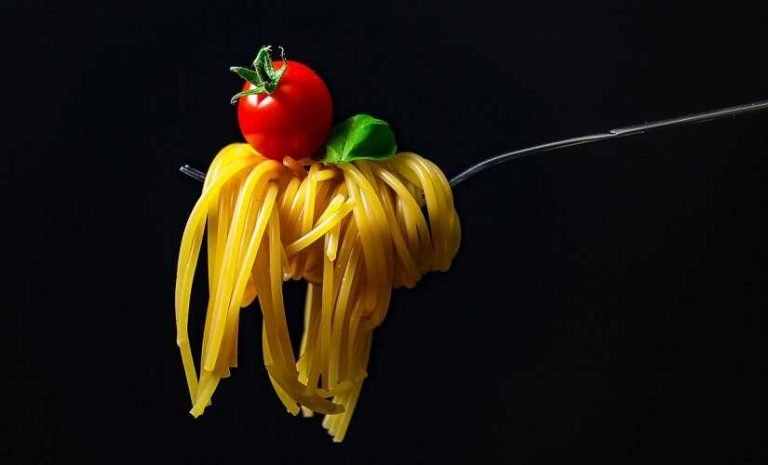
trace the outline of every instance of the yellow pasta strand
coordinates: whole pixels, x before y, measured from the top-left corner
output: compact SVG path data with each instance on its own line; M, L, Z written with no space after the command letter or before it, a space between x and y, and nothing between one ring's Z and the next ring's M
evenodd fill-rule
M257 299L263 316L262 343L264 363L277 397L290 414L325 414L323 425L336 442L343 440L362 389L372 342L372 332L386 317L392 287L413 287L427 270L447 270L460 245L460 227L448 181L436 165L414 153L401 153L386 161L360 161L339 165L287 158L281 163L263 158L246 144L231 144L223 148L210 164L201 196L190 214L180 245L175 298L177 337L194 416L204 413L221 379L230 375L230 368L236 367L240 309ZM195 363L188 333L191 291L203 238L207 234L209 296L198 367ZM298 354L291 345L281 284L288 279L308 280L303 333Z

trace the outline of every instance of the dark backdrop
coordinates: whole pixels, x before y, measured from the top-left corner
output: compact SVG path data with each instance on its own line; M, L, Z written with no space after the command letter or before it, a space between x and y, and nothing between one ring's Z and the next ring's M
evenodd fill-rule
M498 167L459 186L454 193L465 237L451 272L427 275L414 290L395 290L389 317L376 334L368 381L345 442L333 445L317 421L287 415L269 386L261 360L258 309L244 312L241 328L241 368L222 383L204 417L193 420L176 345L172 300L176 257L184 223L201 187L176 171L186 161L203 169L222 145L241 139L229 98L241 84L226 68L251 61L260 44L284 45L290 58L308 63L325 78L334 96L336 119L368 111L392 123L401 147L425 154L451 176L471 163L504 150L593 131L768 97L766 4L721 2L675 7L662 2L517 2L504 8L479 1L426 6L419 2L187 2L151 6L133 2L2 2L4 126L1 170L3 269L0 321L0 452L7 463L109 463L163 460L168 463L551 463L557 460L591 463L704 460L721 463L766 463L765 405L766 264L765 191L768 114L756 114L536 156ZM289 316L297 323L301 289L288 285ZM202 318L205 293L196 293L195 318Z

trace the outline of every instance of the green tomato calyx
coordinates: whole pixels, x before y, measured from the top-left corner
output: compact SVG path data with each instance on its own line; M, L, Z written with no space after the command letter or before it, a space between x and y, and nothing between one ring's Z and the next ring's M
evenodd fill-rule
M271 51L271 46L267 45L261 47L252 65L253 69L241 67L230 67L230 71L234 72L247 81L253 84L253 88L236 94L232 97L231 102L233 104L237 103L240 98L250 95L256 95L264 93L270 94L275 91L280 80L287 69L288 63L286 59L283 47L279 46L283 66L278 69L274 69L273 62L270 55Z

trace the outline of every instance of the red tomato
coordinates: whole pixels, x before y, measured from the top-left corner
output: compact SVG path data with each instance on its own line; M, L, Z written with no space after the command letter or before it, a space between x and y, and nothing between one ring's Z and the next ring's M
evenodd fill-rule
M263 93L239 98L238 109L238 119L241 132L250 145L260 153L270 159L281 160L286 156L298 159L313 156L327 139L332 123L332 102L330 93L324 82L312 69L298 62L288 60L285 72L272 94ZM242 91L251 90L255 85L246 81ZM274 62L275 69L285 65L281 62Z

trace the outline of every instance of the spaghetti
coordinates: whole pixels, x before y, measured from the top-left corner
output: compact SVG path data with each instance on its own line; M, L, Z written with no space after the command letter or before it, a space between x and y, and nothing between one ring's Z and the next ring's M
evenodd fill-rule
M315 412L325 414L323 425L338 443L344 438L365 378L373 331L386 317L392 287L413 287L427 270L447 271L460 243L460 228L448 181L436 165L414 153L400 153L384 161L361 160L335 165L286 157L283 163L263 157L247 144L231 144L220 151L210 166L201 195L189 217L180 247L175 298L177 337L195 418L202 414L218 384L236 366L239 312L258 298L263 317L262 339L264 363L276 394L290 413L310 416ZM187 333L192 282L207 228L207 243L209 294L198 374ZM289 279L304 279L308 282L302 341L297 355L292 346L284 308L282 282Z

